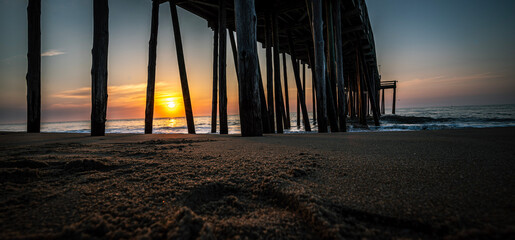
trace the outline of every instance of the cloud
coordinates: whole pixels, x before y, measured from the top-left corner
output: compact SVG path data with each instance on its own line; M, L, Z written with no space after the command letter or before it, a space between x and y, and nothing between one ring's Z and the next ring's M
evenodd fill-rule
M76 89L63 91L52 96L57 98L74 99L83 99L88 98L91 96L90 87L83 87L85 88L80 88Z
M125 108L137 106L144 106L146 101L146 83L139 84L131 84L108 86L108 99L110 107L120 107ZM88 103L91 98L91 87L84 87L75 89L62 91L51 96L60 99L58 103L53 105L58 107L73 106L71 107L77 106L76 104ZM173 90L170 84L162 83L157 83L156 86L155 100L158 102L162 101L163 99L180 97L179 93Z
M448 85L453 84L451 85L460 84L469 84L475 81L482 81L500 78L504 77L503 75L488 72L484 73L479 73L467 75L459 76L451 76L439 75L431 77L425 78L417 78L412 80L402 81L398 82L404 86L417 85L438 84L443 85L447 84Z
M47 51L42 53L41 56L43 57L56 56L66 54L66 52L58 50L52 49L48 50Z

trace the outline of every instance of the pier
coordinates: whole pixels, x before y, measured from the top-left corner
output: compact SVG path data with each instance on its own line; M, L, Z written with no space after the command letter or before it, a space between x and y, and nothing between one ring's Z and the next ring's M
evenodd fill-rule
M392 114L395 114L396 104L396 98L397 80L392 80L394 81L381 81L380 89L382 92L381 91L382 96L381 101L381 114L385 114L385 89L393 89L392 109Z
M380 91L389 88L380 81L374 38L365 0L287 0L283 1L225 0L212 1L206 0L154 0L149 10L152 14L148 64L147 93L145 116L145 133L152 133L154 103L157 39L160 7L170 7L185 114L189 133L195 134L193 107L189 92L187 68L185 64L177 7L184 9L206 20L207 26L213 30L213 55L212 104L212 133L228 134L227 117L227 94L226 63L227 35L230 42L236 69L239 88L239 105L242 136L260 136L264 133L283 133L284 129L291 129L286 67L286 54L290 56L297 92L298 123L302 123L305 131L311 131L312 123L317 124L319 132L346 132L347 118L358 119L360 124L367 125L367 112L372 111L375 126L380 126L379 117L384 111L384 100L380 103ZM91 136L105 136L107 104L108 69L107 65L109 38L109 9L108 0L92 0L94 12L91 79L92 87ZM41 0L28 0L28 17L27 132L40 132L41 98L41 33L40 28ZM307 106L305 77L307 68L312 71L313 119L309 118ZM259 66L257 47L266 48L266 66ZM265 75L261 75L261 68L265 68ZM395 99L392 110L395 114ZM394 98L396 89L394 81ZM216 130L217 122L220 128Z

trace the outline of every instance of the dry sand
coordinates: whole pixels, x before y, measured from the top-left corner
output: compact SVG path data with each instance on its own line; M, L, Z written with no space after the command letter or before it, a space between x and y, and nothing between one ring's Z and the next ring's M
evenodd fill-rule
M515 128L490 129L289 135L271 135L253 138L212 135L142 135L114 134L103 137L90 137L85 134L44 134L0 133L0 239L55 239L105 239L134 238L151 239L174 238L190 239L261 238L422 238L513 238L515 234Z

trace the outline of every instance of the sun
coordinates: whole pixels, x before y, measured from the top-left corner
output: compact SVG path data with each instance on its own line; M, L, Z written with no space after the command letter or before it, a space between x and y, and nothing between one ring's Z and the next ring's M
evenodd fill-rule
M172 98L167 98L169 99L165 99L165 103L167 107L171 110L174 110L175 109L177 105L174 99Z

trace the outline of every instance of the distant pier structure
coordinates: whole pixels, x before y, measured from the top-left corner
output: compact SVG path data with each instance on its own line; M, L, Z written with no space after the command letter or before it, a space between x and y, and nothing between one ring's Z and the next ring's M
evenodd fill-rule
M392 80L394 81L381 81L381 84L380 89L382 90L381 109L381 114L385 114L385 89L393 89L392 109L392 114L395 114L396 104L396 98L397 80Z
M242 136L260 136L264 133L280 133L291 127L288 96L287 87L286 61L285 54L290 55L297 93L299 120L307 131L311 131L312 124L316 124L320 133L346 131L347 119L355 119L366 126L368 112L372 113L375 125L379 125L380 109L380 92L391 86L381 84L373 34L365 0L155 0L152 3L151 32L149 46L147 90L145 117L145 133L152 133L153 120L158 22L159 7L165 4L170 8L188 133L195 134L192 102L190 96L177 8L180 7L206 20L209 28L213 29L213 75L212 108L212 132L228 133L227 106L226 52L228 35L237 73L241 130ZM107 65L109 38L109 13L108 0L93 0L94 30L92 53L92 91L91 136L101 136L105 134L108 90L108 72ZM40 28L41 0L28 0L28 15L27 132L40 132L41 92L40 70L41 66L41 37ZM312 82L312 105L313 119L309 119L306 101L305 65L311 70ZM257 52L258 46L266 48L266 66L260 66ZM263 67L266 74L260 75ZM384 114L384 99L381 106ZM394 97L396 86L394 81ZM283 62L281 67L281 53Z

